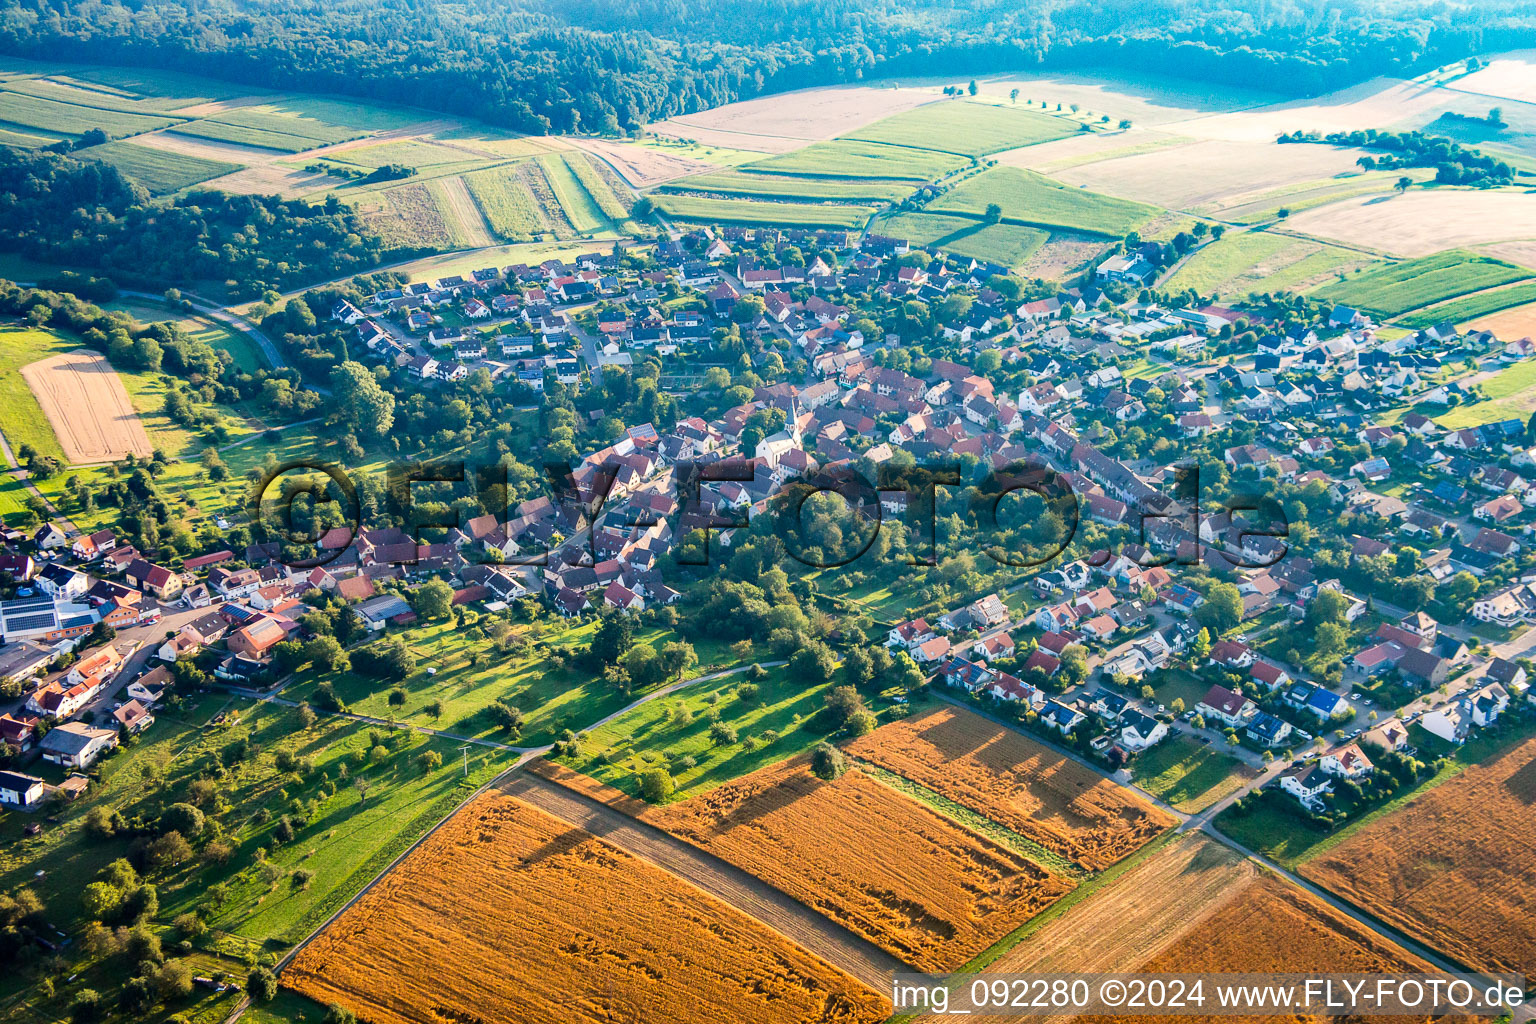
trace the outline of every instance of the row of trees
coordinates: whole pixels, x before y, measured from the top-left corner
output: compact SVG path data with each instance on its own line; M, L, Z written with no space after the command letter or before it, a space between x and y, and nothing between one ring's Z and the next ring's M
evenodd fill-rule
M1491 187L1510 184L1515 178L1515 168L1505 161L1445 138L1416 131L1396 132L1369 129L1326 134L1296 132L1278 137L1281 144L1325 142L1334 145L1375 150L1382 155L1360 157L1356 163L1364 170L1434 167L1437 182ZM1399 191L1404 190L1412 179L1400 179Z

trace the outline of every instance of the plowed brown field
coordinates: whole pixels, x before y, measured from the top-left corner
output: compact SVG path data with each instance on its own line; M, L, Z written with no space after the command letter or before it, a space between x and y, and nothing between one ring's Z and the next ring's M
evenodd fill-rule
M1018 854L966 830L928 808L853 769L834 782L824 782L811 774L803 757L762 769L682 803L655 808L555 766L539 767L541 773L561 779L756 876L922 971L952 971L1074 888L1073 881L1055 875Z
M1460 962L1491 971L1522 973L1536 981L1536 783L1536 740L1530 740L1424 793L1401 809L1366 826L1337 847L1302 865L1300 873Z
M850 744L847 751L935 791L1092 870L1105 869L1176 823L1173 818L1089 769L1024 736L963 709L945 707L891 723Z
M373 1024L608 1024L618 1021L874 1024L889 1015L888 1002L765 927L706 896L678 879L514 799L492 791L466 807L307 946L281 975L283 984L324 1004L339 1003Z

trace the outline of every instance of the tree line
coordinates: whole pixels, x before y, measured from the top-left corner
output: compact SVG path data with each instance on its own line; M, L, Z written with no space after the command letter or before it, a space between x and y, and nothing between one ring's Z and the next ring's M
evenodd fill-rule
M108 5L96 0L8 0L0 6L0 52L132 66L167 67L253 86L351 95L441 110L531 132L633 130L653 120L753 96L895 74L971 75L1012 68L1100 66L1146 70L1228 84L1312 94L1380 74L1464 59L1475 53L1523 45L1536 23L1536 12L1515 0L1488 0L1469 11L1432 1L1343 0L1324 11L1311 5L1277 5L1258 0L1159 0L1111 9L1085 0L1063 0L1044 19L1036 7L984 3L956 8L929 0L895 11L867 0L776 0L722 11L702 0L576 0L557 9L531 3L447 5L430 0L263 0L251 3L215 0L195 5Z
M271 196L233 195L216 191L195 191L167 203L151 201L146 191L112 166L51 153L32 153L0 148L0 247L37 259L104 272L119 283L155 286L220 281L233 297L250 298L316 280L369 271L384 261L385 244L368 230L356 211L330 196L320 205ZM392 257L415 255L415 251L395 250Z

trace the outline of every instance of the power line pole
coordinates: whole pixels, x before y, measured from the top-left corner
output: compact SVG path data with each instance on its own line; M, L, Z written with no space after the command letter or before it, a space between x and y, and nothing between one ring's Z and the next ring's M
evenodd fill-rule
M467 764L467 752L470 748L472 744L466 744L456 748L463 752L463 773L466 778L468 773Z

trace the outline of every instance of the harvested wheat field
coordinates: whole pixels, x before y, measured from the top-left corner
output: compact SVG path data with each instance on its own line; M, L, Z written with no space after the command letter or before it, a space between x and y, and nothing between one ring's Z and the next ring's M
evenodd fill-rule
M1328 238L1404 256L1419 256L1459 247L1536 237L1536 194L1506 190L1409 191L1401 195L1354 198L1321 206L1293 215L1286 224L1291 232Z
M920 970L936 973L956 969L1075 887L1073 881L1055 875L1018 854L971 832L853 768L835 782L824 782L810 773L807 758L799 757L770 766L681 803L655 807L556 765L531 764L535 770L669 833L755 876Z
M1429 965L1276 876L1266 873L1253 878L1222 905L1143 965L1126 964L1120 969L1151 973L1432 973ZM1129 1015L1112 1017L1094 1016L1081 1018L1083 1024L1115 1024L1153 1019ZM1233 1018L1216 1015L1159 1017L1162 1021L1225 1021ZM1320 1018L1279 1015L1272 1017L1240 1017L1245 1021L1306 1021ZM1402 1017L1384 1017L1371 1020L1404 1021Z
M846 746L849 752L943 795L1090 870L1101 870L1121 859L1176 823L1173 818L1089 769L1012 730L960 708L944 707L886 725Z
M1526 50L1507 53L1488 62L1481 70L1454 80L1448 87L1453 91L1473 93L1536 104L1536 51Z
M1341 844L1302 866L1301 873L1406 933L1466 964L1491 971L1519 972L1536 981L1536 835L1536 740L1530 740L1425 792L1399 810L1364 827Z
M120 379L103 355L83 348L43 359L23 367L21 373L43 409L70 464L116 461L129 454L148 458L154 450Z
M1536 303L1504 310L1478 318L1467 325L1468 329L1490 331L1501 340L1512 341L1530 337L1536 338Z
M1116 973L1134 969L1165 949L1240 894L1259 875L1256 865L1198 832L1176 838L1046 926L987 967L988 974ZM919 1019L931 1022L942 1018L929 1015ZM1071 1020L1071 1014L1053 1020Z
M1277 135L1298 130L1323 133L1390 127L1427 113L1445 102L1444 92L1394 78L1380 77L1312 99L1290 100L1258 107L1165 123L1161 127L1165 130L1197 138L1273 143Z
M850 132L874 121L941 98L936 90L858 87L814 88L742 101L694 113L680 115L650 128L660 134L704 138L700 131L723 132L770 139L786 139L804 142L827 139ZM723 143L741 148L762 148L739 143Z
M594 138L574 137L570 140L578 147L610 163L628 184L637 188L645 188L716 169L717 165L667 152L659 148Z
M339 1003L373 1024L605 1022L628 1021L874 1024L890 1013L886 1001L770 930L660 870L512 798L493 792L477 798L310 943L281 975L283 984L323 1004Z
M1355 162L1366 151L1333 146L1277 145L1271 140L1252 142L1208 140L1180 146L1161 147L1139 154L1118 156L1057 171L1055 176L1068 183L1110 195L1154 203L1171 209L1209 212L1203 207L1296 184L1334 176L1360 174Z
M1197 832L1180 835L987 968L991 973L1116 972L1144 962L1222 907L1258 875L1258 867L1225 846Z

